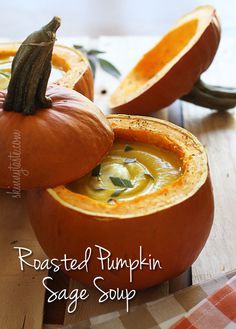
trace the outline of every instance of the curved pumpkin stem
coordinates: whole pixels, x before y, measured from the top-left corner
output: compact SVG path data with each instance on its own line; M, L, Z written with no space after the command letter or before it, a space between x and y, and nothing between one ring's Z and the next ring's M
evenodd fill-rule
M51 100L45 96L48 82L51 71L51 63L53 47L56 39L56 32L60 25L60 17L54 17L50 22L39 30L29 35L21 45L18 50L12 63L11 78L9 83L8 90L3 107L4 111L9 111L20 112L28 115L35 113L37 109L43 108L47 108L52 106Z
M236 88L226 88L218 86L212 86L203 82L200 78L194 85L192 90L188 94L181 97L182 100L204 107L220 111L224 111L232 108L236 106Z

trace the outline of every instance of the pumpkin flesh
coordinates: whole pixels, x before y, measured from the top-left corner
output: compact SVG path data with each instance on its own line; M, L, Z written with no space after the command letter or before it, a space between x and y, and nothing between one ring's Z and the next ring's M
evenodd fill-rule
M184 49L196 33L198 22L197 18L190 21L178 27L168 34L152 49L146 54L133 70L129 76L124 80L120 87L125 97L127 97L138 90L143 87L147 83L151 84L150 80L158 74L161 76L162 72L161 72L168 64L171 65L171 61Z
M116 113L143 114L153 112L171 104L176 99L186 94L190 91L202 72L206 70L212 61L217 50L220 39L220 25L214 8L210 6L203 6L198 8L183 17L151 50L147 52L121 83L111 96L110 102L110 106Z
M134 198L126 200L118 200L114 203L108 203L71 191L65 185L46 190L39 189L30 191L28 195L28 204L31 221L37 237L46 254L50 257L60 258L65 252L70 258L83 259L84 250L89 246L100 245L112 252L112 258L134 259L139 257L139 245L143 247L145 258L150 254L161 262L164 270L150 271L146 269L136 271L133 283L129 283L129 272L124 269L117 272L109 271L102 271L95 253L90 261L90 269L88 273L81 271L75 271L67 272L68 275L91 286L95 276L104 276L103 286L107 288L115 287L143 289L178 275L187 269L196 259L204 245L209 233L212 224L214 209L213 198L205 151L197 139L185 130L170 123L152 118L146 118L116 115L108 117L118 141L122 140L128 144L141 143L158 147L175 154L182 162L182 175L171 183L151 193L140 195Z
M52 62L53 68L50 81L60 85L77 91L91 100L93 100L94 94L93 77L92 72L86 57L79 51L72 48L57 44L54 47L52 58ZM0 71L10 71L4 69L5 65L1 64L1 61L10 59L11 62L15 55L20 45L21 44L15 43L4 43L0 44ZM8 83L7 79L0 74L0 89L5 89ZM3 88L1 88L1 82L2 80ZM6 62L6 66L9 67L9 66ZM1 70L1 65L3 68Z
M0 90L6 90L8 86L10 78L11 68L13 57L11 56L7 57L3 57L3 59L0 55ZM52 64L52 70L50 75L49 82L50 83L54 82L58 80L62 77L65 72L62 67L56 66Z

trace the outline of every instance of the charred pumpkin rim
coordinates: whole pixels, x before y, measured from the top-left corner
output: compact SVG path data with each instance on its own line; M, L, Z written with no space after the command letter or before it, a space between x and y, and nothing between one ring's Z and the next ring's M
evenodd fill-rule
M191 12L187 14L178 20L177 24L170 29L160 40L156 45L143 55L143 56L118 86L116 90L113 93L109 101L110 108L115 108L127 103L138 97L148 90L156 83L162 79L172 68L177 62L181 60L188 51L196 44L203 34L209 25L210 22L213 21L215 25L219 27L219 22L216 15L215 9L210 4L205 6L200 6ZM147 80L132 92L125 94L125 91L131 80L136 81L135 75L139 75L142 74L142 64L145 63L145 60L151 57L156 48L162 43L164 44L165 41L171 34L187 24L192 23L196 23L196 30L189 39L187 43L175 56L171 57L169 61L159 70L156 71L152 77L145 79Z
M50 188L46 191L55 201L64 206L78 212L93 216L95 220L103 220L121 218L128 218L139 217L155 213L174 206L187 200L196 193L207 180L208 174L207 155L201 143L188 131L169 122L154 118L138 116L120 115L109 115L108 119L114 131L116 138L129 141L137 141L156 145L172 151L176 153L181 157L183 165L183 173L177 180L161 189L147 195L140 196L132 200L126 201L120 201L113 205L94 200L86 196L75 193L69 190L64 186L59 186L55 188Z
M87 59L85 55L81 52L70 47L58 44L55 44L52 57L52 64L62 69L66 73L62 77L55 81L56 84L59 84L69 88L73 88L80 78L86 71L90 67ZM15 55L17 50L21 43L19 42L7 42L5 43L0 43L0 58L4 57L13 56Z

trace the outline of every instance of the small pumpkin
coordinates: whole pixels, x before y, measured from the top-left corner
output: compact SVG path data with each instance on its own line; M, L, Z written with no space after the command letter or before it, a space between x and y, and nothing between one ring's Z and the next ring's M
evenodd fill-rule
M169 105L174 101L179 98L192 103L209 108L221 110L225 110L236 106L236 90L234 89L209 86L200 80L200 76L210 65L216 53L220 40L221 32L220 23L215 10L212 6L201 6L181 18L173 28L150 50L145 54L131 71L124 79L112 95L110 99L110 106L114 113L139 114L147 114L161 109Z
M11 78L9 84L8 91L0 91L0 187L7 188L28 189L34 187L50 187L70 181L83 175L93 168L109 150L113 141L113 132L107 120L100 110L87 98L75 91L55 84L47 86L51 70L51 60L56 31L60 25L60 20L57 16L40 30L33 33L24 41L18 50L13 61Z
M84 259L84 251L89 246L93 248L92 256L89 262L89 272L81 271L70 271L65 273L85 284L92 285L94 277L101 276L105 279L101 285L107 288L115 287L143 289L177 276L186 270L197 258L205 243L212 225L214 206L212 190L206 154L202 145L193 135L184 129L167 122L153 118L121 115L111 115L109 121L115 133L115 139L128 144L135 142L140 142L146 145L154 145L177 155L182 161L182 175L172 183L152 193L148 193L129 200L106 203L72 191L68 186L60 186L50 189L35 189L28 192L28 205L31 222L37 237L46 254L52 258L62 258L65 253L69 258ZM162 264L162 270L151 271L146 268L138 269L134 272L133 284L129 282L129 270L122 269L115 271L102 270L98 259L99 255L94 245L104 247L112 253L111 259L121 258L126 259L139 259L140 253L139 246L143 246L143 256L148 258L150 254Z
M58 78L57 76L54 82L59 85L73 89L79 92L83 95L93 101L94 93L93 75L91 69L86 56L80 51L63 45L56 44L54 47L52 57L52 63L55 68L63 72L62 76ZM1 63L1 59L4 64L9 66L11 61L11 57L14 57L20 45L21 44L15 43L2 43L0 46L0 65ZM8 73L9 70L2 71L0 67L0 78L2 72L2 77L4 80L4 73ZM8 79L6 79L5 85L8 86Z

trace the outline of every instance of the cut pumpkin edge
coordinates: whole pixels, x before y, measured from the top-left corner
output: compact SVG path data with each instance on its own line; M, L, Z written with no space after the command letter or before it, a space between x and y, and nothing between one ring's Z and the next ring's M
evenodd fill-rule
M178 20L177 24L170 29L167 34L163 36L155 46L146 53L121 82L110 98L109 103L109 107L116 113L129 113L129 111L124 108L134 100L140 97L146 97L142 95L164 78L179 61L197 44L199 40L210 25L213 24L219 32L221 31L219 18L214 7L210 5L198 7ZM142 84L131 93L127 93L126 89L128 84L129 84L136 80L135 75L139 78L140 72L138 72L142 64L157 48L161 43L165 42L166 38L177 31L177 30L194 21L197 23L196 30L182 49L159 70L152 77ZM202 70L203 71L197 73L195 81L192 81L192 86L199 77L201 73L206 70L209 65ZM158 52L157 57L154 61L158 62ZM184 95L184 92L178 96L180 97ZM156 111L155 107L152 111ZM178 43L179 39L175 41ZM123 108L125 112L122 112ZM132 112L131 114L137 114ZM218 44L216 48L217 50Z
M52 59L52 63L62 69L65 73L61 78L57 79L54 83L68 88L73 89L79 92L91 100L93 100L94 94L93 77L91 68L87 58L82 52L73 48L56 42L53 51ZM6 42L0 43L0 57L16 56L15 55L21 43L20 41L15 41L13 42Z
M59 186L55 188L50 188L46 191L54 200L63 206L84 214L89 215L96 220L109 220L140 217L161 211L186 201L198 192L204 184L206 184L209 177L209 173L207 161L207 156L203 146L190 132L169 122L154 118L139 116L115 115L109 115L108 119L112 127L116 137L125 140L125 138L143 142L147 142L151 140L156 142L156 146L160 142L178 152L183 154L183 161L184 173L177 181L151 194L138 197L128 202L119 202L115 205L107 205L100 201L93 200L86 196L70 191L64 186ZM145 130L145 125L148 125L149 131Z

